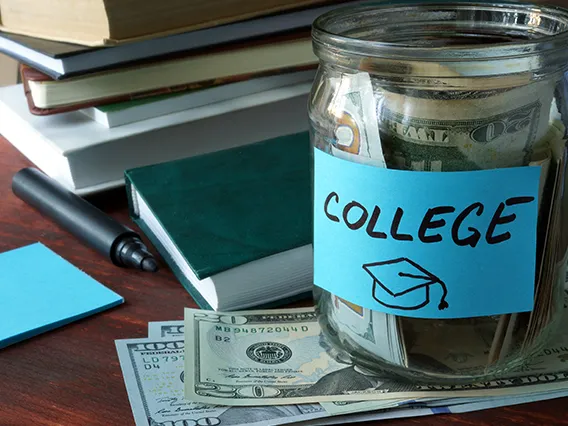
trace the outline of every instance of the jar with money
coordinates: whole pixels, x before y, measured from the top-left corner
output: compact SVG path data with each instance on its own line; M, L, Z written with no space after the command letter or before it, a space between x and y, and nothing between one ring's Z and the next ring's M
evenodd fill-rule
M493 3L397 3L341 8L319 17L313 25L313 45L321 64L308 102L313 148L314 294L319 321L332 348L362 370L431 383L475 382L521 371L540 351L562 317L567 255L566 139L567 112L568 10L527 4Z

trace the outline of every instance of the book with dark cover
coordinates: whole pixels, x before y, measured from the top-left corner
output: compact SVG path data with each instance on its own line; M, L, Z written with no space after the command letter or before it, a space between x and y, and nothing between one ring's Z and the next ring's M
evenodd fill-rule
M56 59L62 59L70 56L79 55L90 51L101 50L104 48L92 47L55 41L49 40L17 34L13 34L0 31L0 39L10 40L12 42L32 50L40 54Z
M277 259L279 255L311 245L312 231L309 153L310 148L308 132L304 132L210 154L129 170L125 174L131 215L160 253L178 278L201 306L211 306L194 287L197 283L184 272L184 262L190 267L195 280L201 281L234 271L245 264L249 267L260 259L275 259L271 265L264 264L266 281L253 282L254 273L244 280L226 281L225 285L235 292L237 287L243 286L242 293L270 293L269 300L257 300L249 306L263 305L292 295L291 288L302 289L295 295L311 291L311 249L306 252L310 258L298 257L301 266L292 263L283 265ZM301 277L302 283L295 283L298 268L304 268L309 266L309 277ZM221 282L216 289L220 303L213 309L226 309L222 302L224 289ZM285 276L280 288L270 279L280 274ZM141 218L142 203L150 213ZM179 250L182 258L174 260L173 250Z

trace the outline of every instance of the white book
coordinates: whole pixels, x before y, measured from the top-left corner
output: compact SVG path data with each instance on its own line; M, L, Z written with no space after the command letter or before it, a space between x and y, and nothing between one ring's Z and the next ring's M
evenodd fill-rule
M0 133L40 169L80 196L124 185L124 171L131 168L168 161L243 145L284 135L308 130L307 101L311 83L302 84L284 87L154 118L114 128L107 129L78 111L47 116L35 116L30 113L21 84L0 88Z
M277 88L302 83L313 82L316 70L308 70L299 72L263 77L224 85L201 90L191 91L181 94L172 94L164 96L158 96L156 100L148 98L83 109L81 112L105 127L111 128L181 111L261 92Z

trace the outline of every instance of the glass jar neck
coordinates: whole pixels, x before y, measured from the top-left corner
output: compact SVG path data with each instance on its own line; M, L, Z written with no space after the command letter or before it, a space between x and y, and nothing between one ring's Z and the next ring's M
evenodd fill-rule
M347 71L364 70L376 75L383 75L390 78L410 76L414 78L443 78L450 82L456 79L484 77L494 80L497 87L516 85L525 80L534 81L565 70L568 60L568 9L521 4L497 3L449 3L384 4L341 8L323 15L315 21L312 32L315 53L324 62Z

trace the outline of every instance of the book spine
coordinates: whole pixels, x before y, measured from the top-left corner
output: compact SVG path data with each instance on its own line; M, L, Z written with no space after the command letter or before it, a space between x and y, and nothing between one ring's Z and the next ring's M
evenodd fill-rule
M127 195L128 210L130 217L134 220L139 220L139 210L136 198L134 195L134 187L130 179L128 171L126 171L124 176L125 182L125 187Z
M200 308L207 310L214 310L206 301L199 292L187 278L180 269L156 236L150 230L143 220L139 216L139 210L135 195L137 191L130 178L128 171L125 171L125 180L129 213L131 218L155 248L178 280Z

